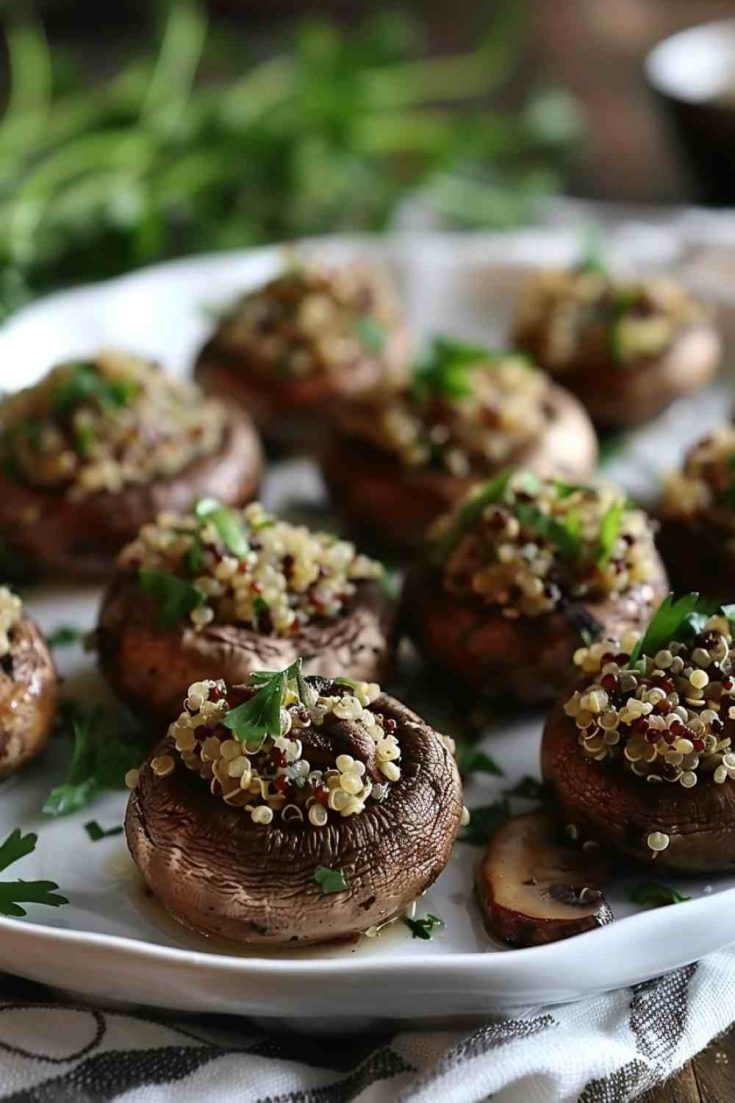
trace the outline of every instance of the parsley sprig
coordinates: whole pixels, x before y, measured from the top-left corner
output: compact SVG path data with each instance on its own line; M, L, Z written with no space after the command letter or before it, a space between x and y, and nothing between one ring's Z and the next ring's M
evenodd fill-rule
M59 887L54 881L18 881L0 881L0 914L15 917L24 917L27 913L22 904L37 903L57 907L68 903L68 899L57 892ZM31 853L35 850L38 837L35 833L22 834L20 829L14 829L0 846L0 871L7 869L10 865Z
M73 813L90 803L101 790L122 788L126 772L139 764L145 755L145 747L139 740L118 735L104 719L100 709L86 708L74 702L65 702L62 712L61 729L73 737L72 755L64 780L51 791L43 806L44 813L56 817Z
M412 918L408 916L402 916L402 922L412 931L412 937L424 940L430 940L435 929L444 927L444 922L438 917L430 913L421 918Z
M488 505L500 501L504 495L514 472L514 468L507 468L477 490L466 500L450 527L433 545L430 553L431 561L439 567L444 563L462 537L470 530Z
M61 648L69 646L78 642L83 639L86 634L84 630L71 625L60 625L46 635L46 642L50 648Z
M322 894L326 895L341 892L347 889L347 883L341 870L334 870L323 866L319 866L315 869L313 880L321 889Z
M467 344L449 337L437 336L426 347L415 365L412 386L413 396L419 400L437 397L452 399L464 397L470 393L469 369L492 359L493 355L483 346Z
M249 699L226 713L222 722L232 733L233 738L245 743L249 751L258 750L268 736L276 739L281 733L281 713L287 689L291 687L304 704L313 703L313 694L303 675L301 658L297 658L290 666L279 672L260 671L250 675L251 684L259 686L257 692Z
M160 568L140 568L138 576L140 585L143 591L157 599L159 606L159 626L165 629L172 628L185 616L204 602L206 596L195 584L180 578Z
M656 907L685 902L691 899L683 895L673 888L663 883L652 880L647 880L627 887L628 895L631 902L641 905L648 905Z
M195 516L200 522L212 524L216 530L226 549L235 557L242 558L249 553L250 548L242 518L234 511L217 500L210 498L202 498L196 504L194 510Z
M80 362L71 366L71 371L68 377L55 388L51 397L51 403L55 413L62 416L68 415L84 402L93 402L104 410L113 410L126 406L137 393L138 387L134 380L108 378L100 374L94 364L89 362Z
M660 650L666 648L671 641L685 642L701 631L709 618L719 612L735 627L735 605L720 605L702 598L698 592L691 592L678 598L671 591L662 601L652 616L646 631L633 650L629 660L629 666L633 666L644 656L653 656Z

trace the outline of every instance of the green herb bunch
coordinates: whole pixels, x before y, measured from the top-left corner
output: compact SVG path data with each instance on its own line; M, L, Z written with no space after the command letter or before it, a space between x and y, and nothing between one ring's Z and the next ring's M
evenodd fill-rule
M198 0L171 0L156 48L132 57L117 74L91 88L85 82L81 63L50 52L40 23L8 16L4 23L10 70L9 93L0 126L0 312L8 314L31 294L62 282L103 277L164 256L254 244L318 232L381 228L408 190L420 187L436 207L465 222L502 228L526 217L533 202L559 183L558 170L582 129L574 103L559 89L537 93L517 114L492 110L488 100L510 73L517 51L516 19L496 10L486 38L470 53L424 59L420 37L405 19L383 13L349 36L323 18L301 23L288 49L262 62L210 29Z

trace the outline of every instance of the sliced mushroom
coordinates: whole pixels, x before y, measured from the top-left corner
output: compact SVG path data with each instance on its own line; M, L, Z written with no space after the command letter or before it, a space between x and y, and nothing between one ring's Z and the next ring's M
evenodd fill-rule
M393 698L381 694L370 708L394 722L401 752L400 775L381 802L368 802L359 814L342 817L333 812L324 827L278 817L268 824L254 823L247 808L228 806L199 775L186 767L179 758L168 776L156 776L149 763L164 755L176 756L172 739L166 737L140 771L140 779L129 800L125 831L132 856L151 890L176 917L193 928L239 942L274 944L293 942L311 943L352 937L399 914L440 875L452 850L462 815L462 790L456 766L441 738L415 714ZM362 762L362 742L348 726L339 729L338 754L347 748ZM317 873L320 869L340 872L345 887L322 892Z
M37 624L24 614L10 632L10 651L0 661L0 777L13 772L37 755L47 743L55 720L57 703L57 674L48 648Z
M510 818L492 837L482 864L478 884L478 894L489 931L498 938L515 946L532 946L568 938L611 922L612 914L599 887L604 874L602 867L581 851L555 841L555 825L548 813L537 811Z

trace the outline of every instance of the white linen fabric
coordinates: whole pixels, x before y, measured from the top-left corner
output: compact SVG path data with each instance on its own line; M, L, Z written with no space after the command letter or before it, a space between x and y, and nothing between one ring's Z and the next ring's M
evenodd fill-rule
M664 1080L735 1021L735 946L652 981L568 1005L533 1009L513 1017L498 1017L475 1029L413 1032L326 1038L257 1029L245 1020L206 1017L184 1019L122 1013L75 1004L47 1002L48 994L24 982L8 981L0 999L0 1099L5 1103L68 1103L115 1100L127 1103L376 1103L479 1103L490 1098L496 1103L625 1103Z

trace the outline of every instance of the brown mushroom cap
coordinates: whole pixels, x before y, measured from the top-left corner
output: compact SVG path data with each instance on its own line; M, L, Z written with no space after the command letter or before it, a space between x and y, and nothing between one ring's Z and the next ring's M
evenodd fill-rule
M546 346L545 324L536 325L516 332L516 343L579 398L597 425L607 428L617 428L636 425L649 420L661 412L676 399L695 393L712 380L718 369L722 353L722 343L716 328L709 322L691 326L680 332L668 349L659 356L641 359L627 365L617 363L608 356L593 358L587 356L555 373L553 364L544 363L544 350Z
M419 547L430 524L453 507L474 484L486 480L493 473L485 470L467 478L425 468L409 468L396 457L370 444L338 431L332 437L323 461L323 474L331 497L340 515L360 534L376 539L383 545L401 550ZM583 479L591 474L597 462L597 440L588 416L578 401L561 387L552 386L548 398L548 419L544 433L503 464L514 463L542 476L555 475L573 480Z
M578 732L573 720L565 715L562 704L558 704L549 715L543 735L541 757L543 776L552 788L563 822L576 826L582 839L590 839L632 858L649 862L654 855L645 842L651 832L661 832L671 837L668 847L655 856L655 869L695 873L731 870L735 868L735 786L729 782L717 785L705 774L692 789L670 784L650 784L623 769L616 762L598 763L584 756L578 744Z
M565 608L535 617L508 618L498 609L462 601L443 590L441 572L421 561L408 572L403 595L403 622L409 635L427 659L484 693L494 696L509 696L526 703L552 699L573 683L577 675L573 662L573 654L581 644L580 629L598 625L603 636L619 636L627 629L645 625L652 611L669 591L664 566L657 559L657 571L651 582L598 601L576 601Z
M401 776L383 802L321 828L278 820L266 826L255 824L247 813L211 795L207 784L178 761L173 773L162 779L144 765L128 805L125 827L129 849L149 888L180 921L200 931L241 942L260 943L312 942L349 938L400 913L439 876L447 862L458 831L462 809L462 791L456 765L439 736L403 704L382 694L373 707L396 721L401 750ZM348 887L342 892L323 894L313 875L319 866L341 871ZM171 751L171 743L165 739L153 754Z
M55 719L57 703L57 676L49 650L39 629L32 619L24 614L10 632L11 651L0 661L0 777L13 772L39 753L47 742Z
M299 656L303 656L305 673L331 677L344 673L359 681L380 681L393 648L394 606L379 582L361 581L337 617L314 620L292 636L266 635L248 627L213 623L199 630L186 623L166 631L158 626L159 606L155 599L142 593L135 570L119 570L110 582L102 603L97 632L99 663L104 674L118 696L137 711L165 724L175 717L191 683L208 678L223 678L227 684L243 683L254 670L285 668Z
M199 497L212 496L229 505L243 505L256 496L262 475L263 459L259 440L250 419L238 411L230 411L221 447L216 453L193 460L176 475L137 485L129 485L119 493L99 492L74 500L17 482L0 473L0 532L8 548L30 558L40 572L76 579L97 579L110 574L116 552L136 537L142 525L153 520L163 510L186 512Z
M282 378L262 369L257 362L213 336L201 349L194 364L194 375L200 386L208 393L246 409L267 441L283 449L317 451L323 447L325 429L344 402L356 399L380 386L385 380L385 361L401 363L407 359L409 343L406 328L398 327L388 335L386 348L379 358L367 352L339 374L314 376L295 379Z

